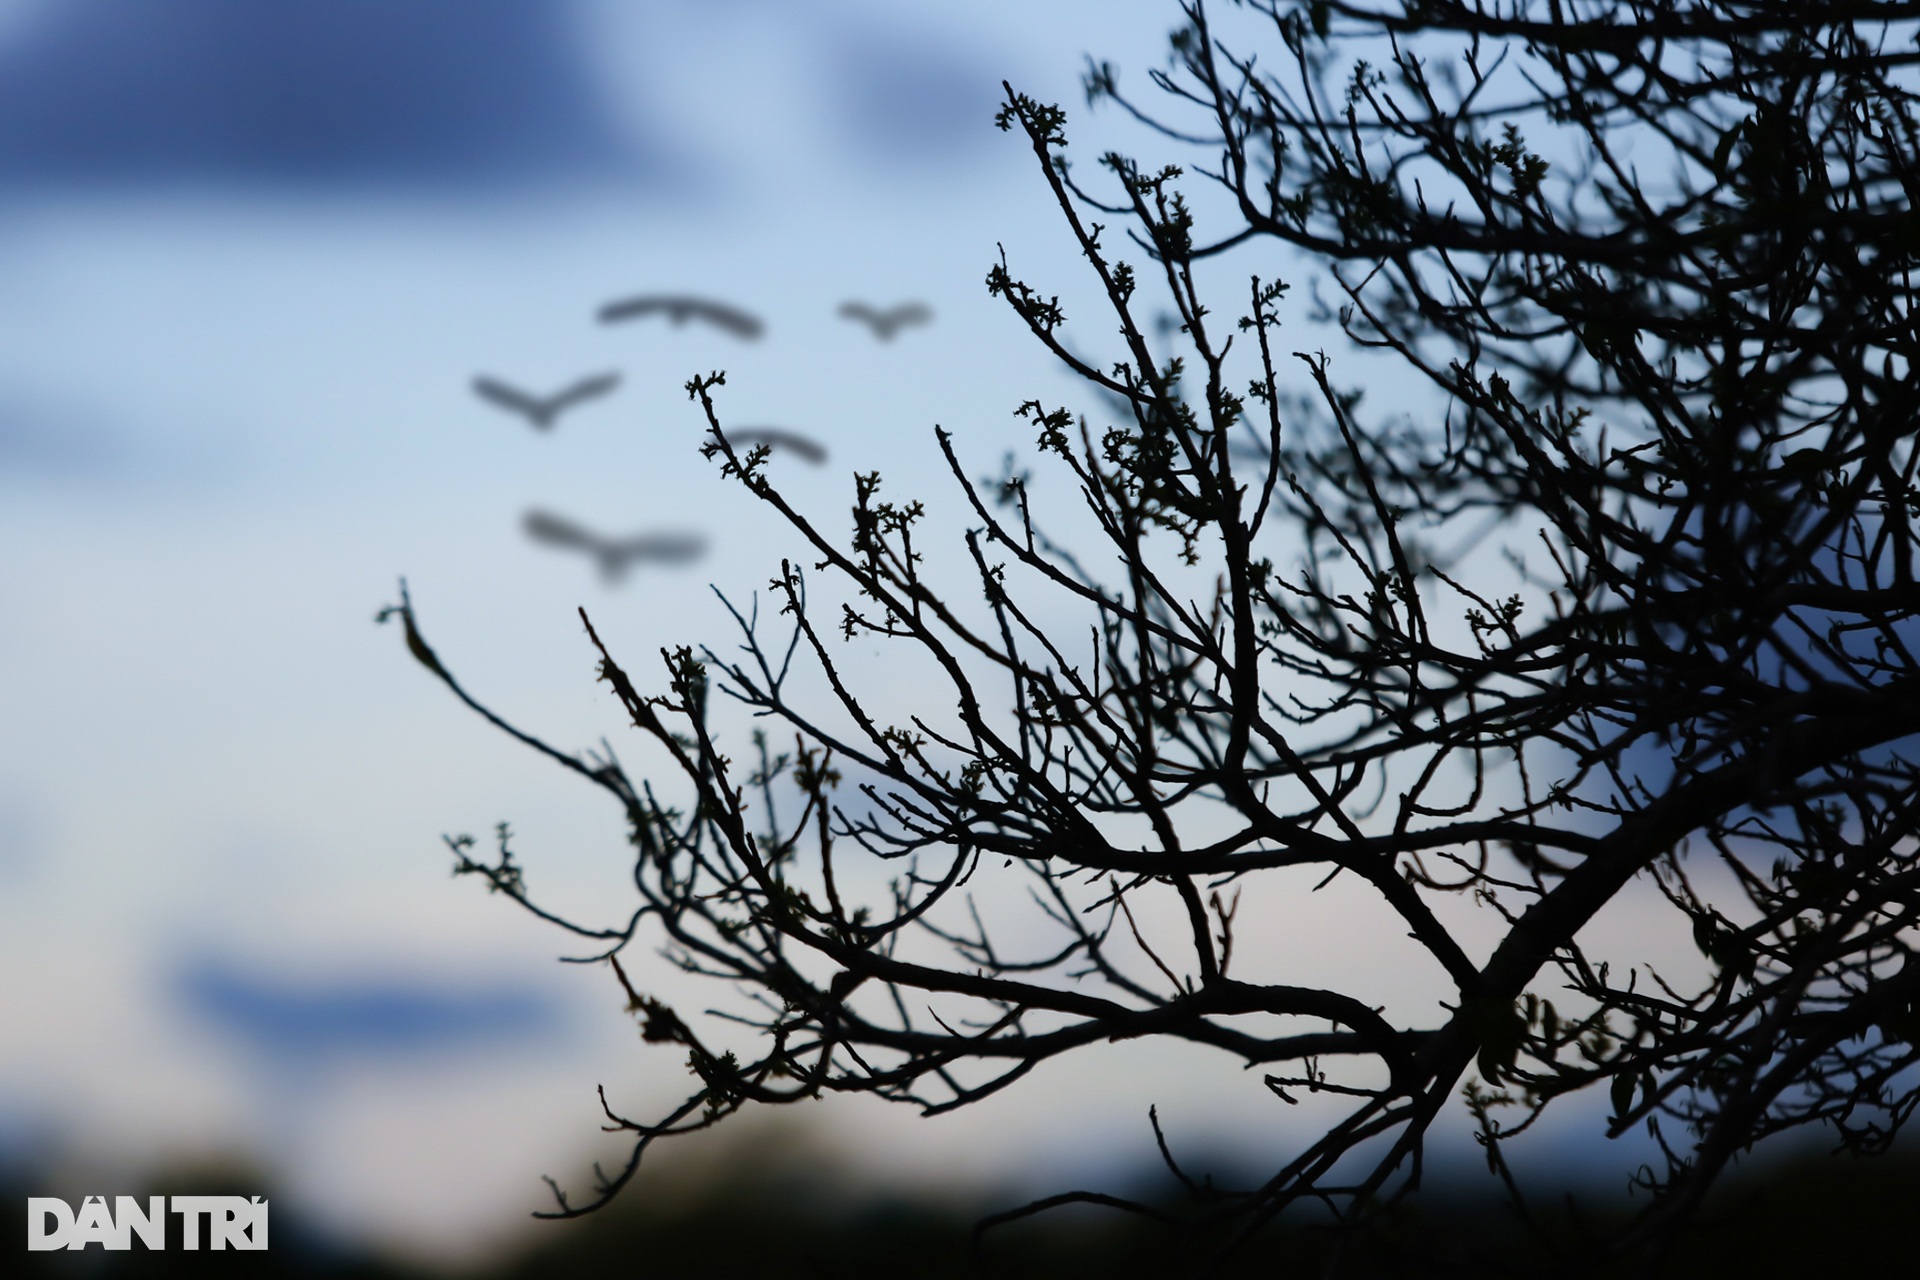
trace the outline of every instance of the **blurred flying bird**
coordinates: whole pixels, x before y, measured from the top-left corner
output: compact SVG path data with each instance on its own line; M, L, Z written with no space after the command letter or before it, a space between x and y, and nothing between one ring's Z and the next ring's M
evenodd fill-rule
M538 430L549 430L560 415L575 406L603 397L617 388L621 381L620 374L610 372L585 377L550 395L541 396L526 392L488 376L475 376L471 385L476 395L494 405L525 418Z
M880 341L891 341L900 328L929 324L933 318L932 310L923 303L909 301L881 311L861 301L847 301L838 309L841 317L868 325Z
M800 433L783 428L767 426L743 426L726 430L726 437L737 449L754 447L763 444L777 450L789 450L813 465L823 465L829 458L827 447Z
M765 326L759 318L741 309L723 303L686 295L643 295L604 304L598 313L601 323L610 323L662 313L677 327L690 319L702 320L723 329L742 339L753 340L762 335Z
M706 537L694 532L661 532L617 539L603 537L565 519L539 510L528 510L523 519L523 529L531 539L548 545L585 551L598 561L603 578L610 584L619 581L631 562L642 560L671 564L689 563L702 557L706 550Z

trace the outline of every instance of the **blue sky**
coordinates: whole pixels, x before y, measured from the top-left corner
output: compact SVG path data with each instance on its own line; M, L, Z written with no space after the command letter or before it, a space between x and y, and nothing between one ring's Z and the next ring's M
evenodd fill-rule
M1074 108L1076 154L1113 142L1158 155L1124 119L1079 110L1082 55L1110 58L1143 80L1175 12L1159 0L929 2L722 0L9 0L0 14L0 540L0 945L0 1025L0 1133L38 1134L73 1168L109 1175L211 1149L251 1151L338 1231L451 1257L486 1248L541 1200L537 1174L579 1175L596 1149L597 1083L638 1111L685 1091L681 1061L640 1047L603 972L554 964L567 940L449 874L440 835L513 822L536 891L589 917L623 896L625 847L615 813L454 704L371 619L405 574L436 649L495 708L570 748L617 731L573 614L584 603L623 653L723 635L709 582L742 597L768 576L778 531L737 503L696 451L702 427L680 388L690 374L726 368L723 415L808 433L834 453L825 468L776 458L797 499L836 526L855 463L957 520L931 441L943 423L982 475L1028 435L1013 406L1071 389L980 284L1002 242L1014 266L1071 298L1076 267L1027 151L989 123L1000 80ZM1193 1050L1142 1045L1037 1074L1024 1088L940 1122L941 1167L924 1161L925 1124L904 1113L843 1108L834 1137L901 1176L1053 1177L1151 1155L1148 1102L1198 1142L1286 1130L1256 1078ZM520 522L533 507L615 534L698 528L714 549L695 567L643 566L610 588L585 558L527 541ZM1324 958L1390 999L1411 990L1391 940L1356 951L1340 930L1336 889L1275 931L1274 952ZM707 293L753 311L768 327L757 343L697 325L595 323L604 301L653 291ZM539 389L617 370L621 388L541 434L471 394L476 373ZM883 345L835 313L846 299L926 301L935 321ZM444 1035L387 1035L400 1008L412 1011ZM288 1088L285 1061L305 1052L327 1063Z

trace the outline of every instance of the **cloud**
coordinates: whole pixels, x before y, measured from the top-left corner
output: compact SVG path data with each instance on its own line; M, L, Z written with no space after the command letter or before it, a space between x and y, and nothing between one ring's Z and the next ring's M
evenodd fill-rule
M931 163L946 161L993 138L992 115L1002 95L1001 74L981 56L938 37L933 29L864 22L835 26L825 41L822 69L837 123L846 138L868 152L892 162Z
M487 1044L520 1043L554 1032L562 1020L557 1005L549 997L526 988L435 983L420 979L339 979L296 982L261 975L252 967L219 960L203 960L184 966L175 979L176 994L187 1008L269 1058L311 1060L318 1058L415 1056Z
M124 442L90 422L85 416L32 401L0 396L0 481L18 477L37 481L89 479L126 471L128 459Z
M0 52L0 183L330 185L425 187L512 182L642 169L660 158L631 143L611 121L582 62L568 4L560 0L180 0L129 5L119 0L45 0Z

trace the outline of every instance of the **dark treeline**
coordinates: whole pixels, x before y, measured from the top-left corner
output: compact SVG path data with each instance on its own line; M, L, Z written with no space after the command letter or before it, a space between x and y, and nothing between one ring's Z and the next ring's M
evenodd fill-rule
M636 1275L652 1280L701 1280L743 1276L1028 1277L1062 1280L1167 1276L1192 1269L1194 1250L1211 1242L1180 1237L1151 1222L1090 1208L1039 1216L974 1236L979 1220L1014 1197L886 1193L858 1174L822 1177L817 1154L796 1143L784 1149L746 1144L690 1175L665 1163L606 1211L582 1219L529 1223L519 1243L488 1265L465 1268L408 1264L327 1240L304 1226L294 1200L277 1197L271 1248L264 1253L182 1251L173 1232L168 1253L17 1253L7 1275L111 1280L174 1277L327 1277L331 1280L539 1280L546 1277ZM1620 1189L1584 1187L1527 1227L1516 1221L1489 1180L1464 1169L1455 1179L1438 1178L1431 1195L1398 1205L1357 1232L1344 1234L1304 1217L1269 1229L1221 1264L1222 1277L1323 1276L1329 1280L1549 1275L1632 1215L1634 1204ZM1920 1191L1920 1158L1832 1161L1814 1156L1732 1176L1651 1277L1793 1277L1855 1274L1920 1252L1920 1221L1909 1211ZM191 1172L154 1178L138 1194L182 1194L262 1186L257 1174L239 1180ZM1137 1171L1138 1199L1176 1214L1191 1208L1191 1196L1156 1168ZM3 1184L16 1207L29 1194L48 1194L42 1181L18 1175Z

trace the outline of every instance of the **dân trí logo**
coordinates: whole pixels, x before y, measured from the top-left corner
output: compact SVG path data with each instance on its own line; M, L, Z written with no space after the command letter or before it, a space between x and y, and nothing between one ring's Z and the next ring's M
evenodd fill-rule
M188 1195L138 1198L119 1195L110 1209L105 1196L87 1196L77 1211L61 1198L32 1196L27 1199L27 1248L31 1251L82 1250L95 1243L107 1250L129 1250L136 1235L149 1251L167 1248L167 1214L178 1216L180 1248L191 1250L208 1249L265 1250L268 1242L268 1202L260 1196Z

